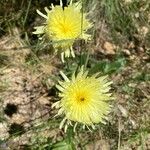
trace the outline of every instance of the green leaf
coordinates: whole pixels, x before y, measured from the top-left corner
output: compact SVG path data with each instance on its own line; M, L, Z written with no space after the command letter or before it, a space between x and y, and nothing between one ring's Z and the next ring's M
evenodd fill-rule
M73 149L70 143L69 143L65 140L55 143L52 147L52 150L73 150Z
M106 60L99 62L92 67L89 72L91 73L89 74L93 74L97 72L102 72L104 74L109 74L116 73L120 72L125 65L126 64L126 60L123 58L119 58L117 59L113 62L106 61Z

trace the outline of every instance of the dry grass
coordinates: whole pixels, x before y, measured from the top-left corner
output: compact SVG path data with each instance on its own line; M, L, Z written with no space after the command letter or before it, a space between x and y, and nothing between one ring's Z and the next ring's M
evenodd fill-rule
M58 56L53 56L50 50L51 48L44 45L38 40L36 36L32 35L33 27L41 22L40 18L36 14L35 9L43 9L44 6L48 6L48 1L41 2L37 1L24 1L18 2L14 0L10 2L0 2L0 12L2 15L0 18L0 94L0 149L8 148L13 149L24 149L43 150L52 149L59 150L64 149L69 150L73 149L102 150L130 150L134 149L139 150L146 150L150 149L150 75L150 47L149 43L150 37L149 27L150 19L149 1L141 1L109 0L83 0L85 10L89 12L89 16L94 24L94 28L90 31L93 35L93 40L84 47L91 50L89 60L87 66L91 74L100 70L104 74L108 74L113 81L112 91L115 97L112 111L108 117L107 125L100 124L95 131L91 132L78 127L77 132L73 133L71 127L67 133L58 129L61 118L53 118L55 111L51 109L51 105L57 98L57 92L54 86L59 76L59 70L61 69L68 74L77 68L78 63L84 63L86 60L86 55L79 56L77 51L77 57L73 60L68 60L68 62L62 65ZM78 40L74 48L79 47ZM11 111L18 107L15 112Z

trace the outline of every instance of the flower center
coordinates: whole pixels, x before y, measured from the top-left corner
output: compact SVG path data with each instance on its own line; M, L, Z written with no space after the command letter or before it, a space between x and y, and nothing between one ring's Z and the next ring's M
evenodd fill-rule
M85 99L86 98L82 97L81 96L80 101L84 101Z
M87 99L83 96L77 96L77 98L76 99L79 104L84 103L86 100Z
M63 24L62 23L61 28L62 33L66 34L67 33L71 30L70 29L68 26L69 25Z
M87 100L87 96L86 93L82 92L78 92L80 93L77 93L76 98L76 100L78 103L82 103L86 101Z

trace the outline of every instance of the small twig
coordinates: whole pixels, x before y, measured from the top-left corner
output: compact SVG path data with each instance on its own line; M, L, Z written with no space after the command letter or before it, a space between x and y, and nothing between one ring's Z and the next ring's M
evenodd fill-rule
M120 150L120 146L121 142L120 143L121 139L121 130L120 119L119 117L118 124L118 134L119 132L118 141L118 150Z

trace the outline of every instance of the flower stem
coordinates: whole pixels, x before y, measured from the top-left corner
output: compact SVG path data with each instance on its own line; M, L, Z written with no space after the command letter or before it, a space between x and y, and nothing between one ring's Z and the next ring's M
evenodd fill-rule
M84 67L87 68L87 65L89 60L90 54L89 50L88 49L87 56L85 62L85 63Z

